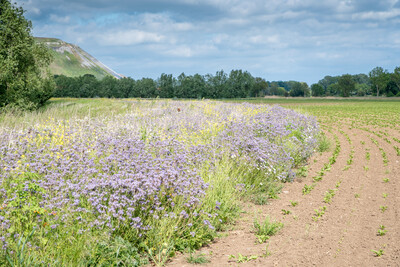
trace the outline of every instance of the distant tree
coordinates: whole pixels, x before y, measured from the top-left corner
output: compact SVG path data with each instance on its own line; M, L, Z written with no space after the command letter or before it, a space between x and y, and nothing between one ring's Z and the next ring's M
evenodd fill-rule
M376 95L379 96L380 90L383 90L386 86L389 81L389 76L388 72L381 67L375 67L374 69L369 72L369 75L372 85L376 90Z
M102 97L110 98L115 97L123 97L119 95L117 89L118 81L115 77L111 76L105 76L99 83L97 80L94 75L85 74L84 76L83 76L85 80L84 81L85 84L90 84L91 90L91 97L97 96Z
M396 67L394 70L394 71L391 75L390 79L394 82L395 82L398 88L400 88L400 67Z
M173 74L167 74L163 73L160 77L157 82L157 87L159 91L159 96L163 98L170 98L174 97L174 88L175 78L171 75Z
M118 93L118 97L127 98L132 97L136 97L133 95L135 84L135 80L129 77L125 77L121 79L120 79L117 84L117 88L116 90Z
M135 86L134 90L138 96L138 97L147 98L153 98L159 95L159 90L161 90L156 87L157 83L152 79L150 78L142 78L141 80L137 80Z
M345 74L340 77L338 81L339 88L343 97L349 97L351 93L353 93L355 89L355 83L353 80L351 75L349 74Z
M228 78L226 73L222 70L221 71L217 71L215 76L208 74L206 76L206 86L207 98L227 98L231 97L231 93L229 89L227 88L228 86L227 82Z
M252 91L250 92L250 96L255 97L260 97L264 96L268 94L268 87L269 87L268 83L265 79L258 77L256 77L254 81L254 86L252 87Z
M370 80L368 76L369 75L363 74L355 74L357 75L352 75L352 77L353 81L357 84L365 84L370 85Z
M394 81L389 81L387 84L386 88L385 89L386 96L391 97L397 95L399 93L399 89L397 85Z
M251 92L255 82L254 79L249 72L240 70L232 70L230 73L228 80L228 87L230 88L231 92L230 97L235 97L244 98L250 96L250 92Z
M356 83L355 85L355 89L357 96L364 96L368 94L370 94L370 86L368 86L368 85L364 83L360 84L361 83Z
M321 85L321 87L322 85L324 89L327 90L329 86L338 82L339 77L337 76L328 76L330 75L326 76L317 83Z
M335 84L331 84L327 87L326 91L326 95L329 96L335 96L339 94L340 89L338 83L333 83Z
M325 95L325 91L322 85L318 84L312 84L311 88L312 96L323 96Z
M53 79L46 69L51 62L52 58L48 49L44 46L36 43L31 33L32 23L24 18L24 9L16 7L8 0L0 0L0 108L7 105L14 106L23 109L35 109L43 105L52 95L54 88L54 84Z
M304 96L302 97L311 95L310 94L310 91L308 86L307 83L301 82L295 82L291 89L289 93L291 95L289 96L295 97Z
M279 95L279 90L280 92L279 88L278 83L275 82L271 82L269 90L270 95Z

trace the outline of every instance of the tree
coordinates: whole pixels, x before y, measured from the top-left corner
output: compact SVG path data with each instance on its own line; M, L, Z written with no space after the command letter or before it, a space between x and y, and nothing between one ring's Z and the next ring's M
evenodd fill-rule
M327 90L327 89L330 85L335 84L338 82L338 78L340 77L336 76L328 76L330 75L326 76L317 83L321 85L322 85L325 90Z
M258 77L256 77L254 83L254 85L251 92L250 91L250 96L254 97L263 96L268 94L268 86L269 88L268 82L265 81L265 79Z
M386 96L390 97L395 96L399 93L399 89L397 85L394 81L389 81L387 84L386 88L385 89Z
M338 83L332 83L334 84L330 84L327 88L326 91L326 95L329 96L334 96L338 95L339 91L339 87Z
M389 80L389 76L388 72L381 67L376 67L368 73L372 84L375 89L376 87L376 95L379 96L379 92L385 88Z
M311 88L312 96L323 96L325 95L325 91L322 85L318 84L312 84Z
M351 93L353 93L355 89L355 83L353 80L351 75L350 74L347 74L343 75L339 78L338 83L341 93L343 97L349 97Z
M290 91L290 96L294 97L303 96L308 96L310 95L310 91L308 86L307 83L303 82L295 82L292 87Z
M173 74L167 74L163 73L159 79L158 78L157 84L159 91L159 96L162 98L170 98L174 97L174 90L175 78L171 75Z
M397 87L400 88L400 67L396 67L394 70L394 71L391 75L391 80L396 83Z
M7 106L14 106L23 109L35 109L43 105L52 95L54 88L54 82L48 71L45 70L51 62L52 58L48 49L43 45L36 43L31 33L32 23L24 18L24 10L11 4L9 0L0 0L0 107Z

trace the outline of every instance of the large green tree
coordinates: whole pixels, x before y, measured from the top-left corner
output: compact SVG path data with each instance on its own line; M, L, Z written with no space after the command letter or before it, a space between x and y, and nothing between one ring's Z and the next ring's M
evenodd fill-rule
M31 22L25 19L23 9L15 6L8 0L0 0L0 107L9 106L15 106L22 109L35 109L44 104L52 95L54 88L54 84L53 80L46 69L51 62L51 55L48 49L44 46L36 43L31 33L32 26Z
M383 69L382 67L376 67L368 73L373 87L375 87L376 91L376 95L379 96L380 91L384 90L388 83L390 78L388 71Z
M312 96L323 96L325 95L325 91L323 86L319 84L312 84L311 88Z
M339 78L338 83L341 93L343 97L349 97L351 93L353 93L355 90L355 83L352 77L352 75L348 74L344 74L346 75L343 75Z

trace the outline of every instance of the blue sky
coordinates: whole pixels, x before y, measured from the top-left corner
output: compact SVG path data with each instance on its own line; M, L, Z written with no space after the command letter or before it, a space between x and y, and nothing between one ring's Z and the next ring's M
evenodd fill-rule
M214 73L222 69L228 72L232 69L241 69L249 71L253 76L262 77L268 80L291 80L304 81L311 85L327 75L368 73L373 67L380 66L392 72L395 67L400 65L400 0L255 0L251 1L235 0L138 0L131 1L109 0L16 0L26 11L25 16L33 22L33 32L35 36L59 38L67 42L76 44L119 73L136 79L144 77L157 78L162 72L176 76L183 72L188 75Z

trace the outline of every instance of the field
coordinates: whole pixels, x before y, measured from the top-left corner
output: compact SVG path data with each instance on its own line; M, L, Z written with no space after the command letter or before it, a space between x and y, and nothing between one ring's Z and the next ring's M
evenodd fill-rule
M196 256L202 256L210 260L207 266L231 266L239 263L244 266L398 266L400 261L400 227L398 223L400 206L399 186L400 168L400 101L360 100L326 100L265 99L250 101L259 104L276 104L308 114L316 116L320 125L330 142L329 151L314 154L305 165L297 169L297 175L294 182L285 184L278 199L271 200L268 205L243 204L243 212L240 221L218 241L210 246L202 249ZM268 215L274 221L282 223L283 227L274 235L263 239L255 228L254 218L263 219ZM178 257L171 265L182 265L186 258Z
M244 103L227 103L210 101L114 100L97 99L91 100L56 99L42 111L35 113L0 115L0 182L2 186L0 190L0 265L37 264L60 266L165 264L177 266L200 263L211 266L250 265L364 265L385 266L398 264L400 252L400 229L397 223L399 207L400 105L399 101L386 101L251 99Z

